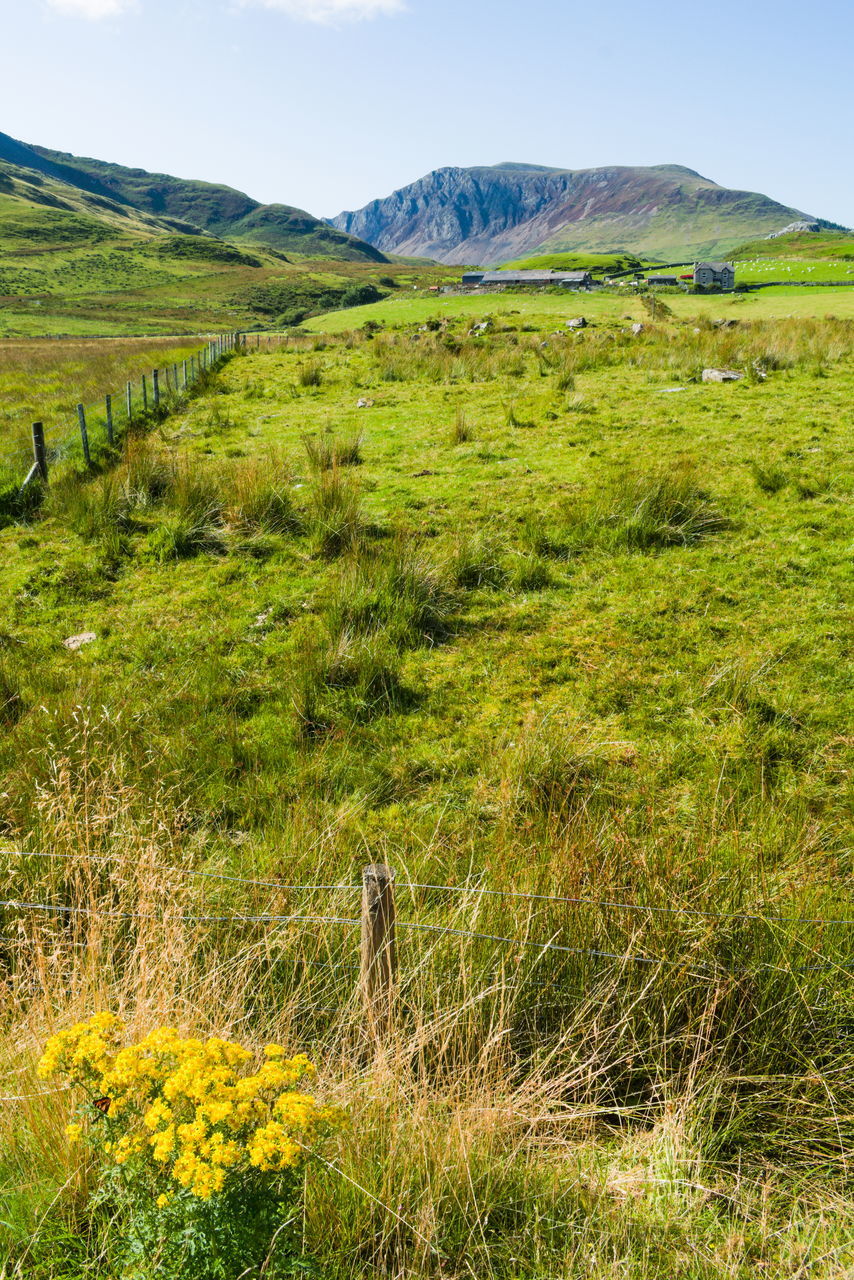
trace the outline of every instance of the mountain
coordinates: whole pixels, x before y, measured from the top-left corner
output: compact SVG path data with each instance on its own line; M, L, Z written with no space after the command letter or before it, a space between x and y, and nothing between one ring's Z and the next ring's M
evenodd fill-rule
M287 253L349 261L384 262L386 257L376 248L332 227L300 209L285 205L264 205L239 191L225 186L148 172L28 145L0 132L0 161L65 184L95 201L106 201L108 213L132 212L155 220L150 225L181 232L207 231L220 238L269 246Z
M345 212L330 220L331 225L372 244L386 253L426 256L448 264L498 264L527 254L569 251L625 251L666 260L723 254L746 240L764 235L809 216L760 194L727 189L683 166L614 167L580 170L507 163L484 167L439 169L356 212Z

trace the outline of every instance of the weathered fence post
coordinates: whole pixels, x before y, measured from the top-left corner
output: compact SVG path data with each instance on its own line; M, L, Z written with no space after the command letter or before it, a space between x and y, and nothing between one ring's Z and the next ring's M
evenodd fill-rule
M111 446L114 442L114 435L112 409L112 397L108 393L105 398L106 424L107 441Z
M142 374L141 379L143 410L143 414L147 414L148 410L148 403L147 386L146 375Z
M371 864L363 869L363 883L361 925L361 989L365 1016L369 1031L374 1033L391 1030L393 997L397 968L396 929L396 911L394 893L394 872L386 864Z
M91 466L91 458L86 420L84 406L78 403L77 410L83 453L85 462L87 466Z
M159 371L155 368L152 372L153 394L153 405L155 410L159 409L160 399L159 376Z
M32 435L34 463L38 470L38 474L43 481L47 481L48 475L48 468L43 423L36 422L32 424Z
M133 413L133 405L132 384L129 380L126 384L126 403L127 421L129 425L132 423Z
M188 364L186 358L182 362L182 390L186 392L188 384Z

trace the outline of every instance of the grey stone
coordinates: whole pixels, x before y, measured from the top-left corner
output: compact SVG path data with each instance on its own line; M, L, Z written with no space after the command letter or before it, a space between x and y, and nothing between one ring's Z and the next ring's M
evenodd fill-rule
M726 369L704 369L702 372L702 381L710 383L713 382L727 382L739 380L743 377L742 373L734 370Z
M68 637L62 643L69 651L78 651L82 646L97 640L97 635L93 632L88 631Z

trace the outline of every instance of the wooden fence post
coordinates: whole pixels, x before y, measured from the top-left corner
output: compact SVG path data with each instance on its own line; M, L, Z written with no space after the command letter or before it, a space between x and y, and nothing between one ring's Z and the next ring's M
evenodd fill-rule
M147 414L148 408L148 401L146 375L143 372L141 378L143 409L143 414Z
M114 442L114 435L112 409L112 399L110 394L107 394L105 398L106 424L107 441L111 446Z
M188 383L188 366L186 358L182 362L182 390L186 391Z
M159 409L160 399L159 376L159 371L155 368L152 372L153 390L153 405L155 410Z
M396 911L394 893L394 872L386 864L371 864L363 869L363 883L361 925L361 988L365 1016L368 1027L373 1033L391 1030L394 987L397 970L396 928Z
M129 380L126 384L126 401L127 421L129 425L132 424L133 412L132 384Z
M32 437L34 462L38 470L38 474L43 481L47 481L48 475L48 468L43 423L36 422L32 424Z
M84 406L78 403L77 410L84 459L87 466L91 466L91 459L87 427Z

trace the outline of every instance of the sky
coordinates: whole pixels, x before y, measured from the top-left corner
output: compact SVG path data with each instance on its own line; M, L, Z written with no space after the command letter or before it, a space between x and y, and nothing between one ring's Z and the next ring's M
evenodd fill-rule
M490 0L0 0L0 130L26 142L150 170L229 184L262 201L296 205L322 217L357 208L437 168L516 161L570 168L679 163L729 187L760 191L805 212L854 227L854 9L849 0L718 0L714 5L688 0Z

